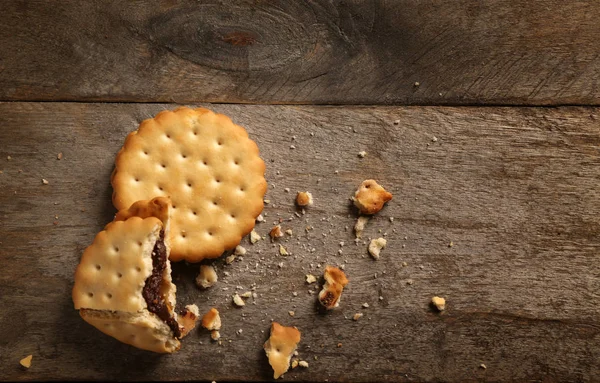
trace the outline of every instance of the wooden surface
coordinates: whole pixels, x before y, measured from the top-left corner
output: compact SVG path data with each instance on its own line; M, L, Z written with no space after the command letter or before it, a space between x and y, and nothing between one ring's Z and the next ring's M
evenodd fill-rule
M539 0L535 1L500 0L352 1L307 0L297 1L231 0L177 1L79 1L14 0L3 2L0 26L0 100L192 102L328 104L496 104L515 105L600 104L600 59L598 48L600 37L600 6L594 1Z
M109 178L115 155L125 137L142 120L174 104L0 103L0 192L0 363L2 380L268 380L273 376L262 349L272 319L301 329L300 358L309 362L309 369L298 368L286 374L284 381L592 381L600 375L599 274L596 260L600 247L600 152L599 109L584 107L543 108L461 107L348 107L209 105L247 128L267 163L268 204L265 209L266 221L256 227L264 236L279 217L295 234L280 241L293 255L283 258L268 240L252 245L243 239L248 255L228 266L216 260L220 282L205 293L192 284L198 265L174 265L179 304L197 303L203 313L213 305L223 313L223 345L211 343L207 331L193 331L177 354L162 356L134 349L100 333L80 319L70 300L73 272L83 250L113 215ZM366 237L386 236L388 245L377 262L366 255L366 244L354 245L351 229L357 217L347 198L365 178L375 178L394 194L394 199L367 225ZM325 264L344 265L350 281L338 310L322 314L303 279L306 273L320 274ZM309 190L315 195L315 205L297 218L292 198L296 190ZM232 306L231 295L239 285L244 292L255 285L258 298L241 309ZM427 305L434 294L447 298L447 310L439 315ZM19 367L19 359L33 353L33 365L27 372ZM357 312L365 313L359 321L349 319ZM356 155L362 149L368 153L364 159Z

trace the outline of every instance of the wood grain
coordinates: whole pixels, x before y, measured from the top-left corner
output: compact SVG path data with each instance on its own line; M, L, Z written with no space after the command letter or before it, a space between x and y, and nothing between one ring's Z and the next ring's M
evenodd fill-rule
M0 131L0 308L0 360L2 380L235 380L252 381L271 380L272 374L262 349L272 319L301 329L300 358L309 362L309 369L298 368L286 374L285 381L592 381L600 374L599 273L595 265L600 246L600 196L596 189L600 175L598 108L309 107L210 105L249 129L267 163L268 203L264 211L267 220L256 230L265 236L275 221L294 231L280 241L292 255L282 258L268 239L252 245L243 239L248 255L228 266L216 260L220 282L209 291L199 291L192 282L199 265L175 264L174 269L180 304L196 303L204 313L213 305L223 313L223 345L212 344L206 331L194 331L175 355L161 356L137 350L111 339L80 320L70 299L73 272L83 250L113 215L109 177L115 155L125 137L142 120L173 104L0 103L3 127ZM367 256L365 243L354 244L351 228L357 215L347 199L365 178L376 178L395 198L367 224L366 237L386 236L389 244L377 262ZM315 298L304 281L305 273L320 275L325 264L344 265L350 281L338 310L325 314L316 309ZM292 201L296 190L310 190L316 204L298 217ZM239 285L244 292L254 286L258 297L241 309L232 307L231 296ZM427 304L435 294L447 298L447 310L438 315ZM33 366L26 371L19 368L18 360L33 353ZM357 311L366 314L358 322L350 319ZM368 151L364 159L356 156L360 150Z
M420 105L487 104L521 105L600 104L600 56L597 49L600 36L600 3L589 1L445 0L350 1L309 0L305 1L225 0L181 1L53 1L11 0L2 3L3 16L0 25L0 100L43 101L221 102L230 103L355 104L416 104Z

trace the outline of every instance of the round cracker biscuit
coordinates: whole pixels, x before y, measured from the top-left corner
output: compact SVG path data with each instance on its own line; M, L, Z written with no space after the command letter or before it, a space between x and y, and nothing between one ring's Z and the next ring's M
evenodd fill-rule
M111 181L114 190L113 203L118 210L129 208L137 200L148 200L158 196L170 196L172 203L170 242L171 246L170 261L198 262L203 259L219 257L224 251L234 248L254 227L255 219L263 210L263 199L267 186L264 176L265 166L255 142L250 139L245 129L233 123L228 117L203 108L193 109L181 107L173 111L162 111L153 118L143 121L137 130L129 134L116 159Z

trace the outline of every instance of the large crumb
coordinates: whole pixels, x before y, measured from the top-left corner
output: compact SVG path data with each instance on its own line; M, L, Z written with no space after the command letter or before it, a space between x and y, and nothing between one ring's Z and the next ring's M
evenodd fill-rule
M343 289L348 283L348 279L343 271L336 267L330 266L325 267L324 275L325 283L322 290L320 292L318 297L319 301L325 308L329 310L339 306L339 303Z
M181 331L181 338L185 337L189 332L195 328L197 320L199 319L199 312L198 307L194 304L185 306L185 314L178 316L177 320L183 328Z
M303 360L298 363L299 366L304 368L308 368L309 366L308 362L307 362Z
M269 234L272 240L273 239L279 238L283 236L283 233L280 225L277 225L273 227L269 233Z
M31 367L32 359L32 355L29 355L24 358L20 360L20 365L26 368L30 368Z
M221 328L221 319L218 310L215 308L211 308L202 318L202 326L208 330L212 331L215 330L220 330Z
M301 207L304 207L313 205L313 198L311 193L307 191L305 192L298 192L296 198L296 204Z
M296 327L285 327L276 322L272 322L270 335L269 339L265 342L263 347L264 349L270 364L274 371L274 379L276 379L288 371L291 359L302 336Z
M279 252L281 256L288 256L289 254L287 250L280 244L279 247Z
M385 203L392 199L392 194L388 192L374 180L370 179L362 182L358 189L356 191L353 198L354 204L360 211L363 214L371 215L380 211Z
M237 294L234 294L232 298L235 305L239 307L245 306L245 303L241 297L236 293Z
M309 284L311 284L317 281L316 277L315 276L311 274L307 274L306 277L306 282Z
M212 286L217 282L218 278L215 270L212 266L208 265L200 265L200 271L195 281L197 286L201 288L206 289Z
M247 251L243 246L239 245L235 247L234 254L234 255L238 256L242 256L246 255Z
M356 238L361 238L365 227L370 218L370 216L362 215L360 216L359 216L354 227L354 230Z
M376 239L372 239L368 247L368 251L371 256L375 259L379 259L380 251L385 247L387 243L386 239L382 238L378 238Z
M446 302L444 298L436 296L434 296L431 301L431 302L436 308L440 312L445 310L445 308Z
M252 244L254 244L263 238L261 238L261 237L256 231L252 230L250 234L250 240Z

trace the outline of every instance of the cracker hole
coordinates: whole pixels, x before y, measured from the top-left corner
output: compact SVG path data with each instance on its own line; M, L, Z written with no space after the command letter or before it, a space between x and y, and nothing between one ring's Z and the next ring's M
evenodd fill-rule
M148 155L148 151L146 150L143 151L144 155Z
M234 214L230 214L230 217L233 219L237 218L236 217L236 215Z
M135 182L139 182L139 178L136 177L135 180Z
M215 181L216 183L220 183L222 181L218 178L216 178Z
M181 154L181 157L184 159L188 158L187 157L187 155L185 154Z
M139 247L143 246L143 243L141 241L138 241L138 246L141 246Z
M193 131L193 135L196 136L197 136L198 132L197 131Z
M113 297L111 293L107 293L106 296L109 300L110 299Z
M91 292L87 292L89 293L87 294L89 298L91 298L95 295Z
M122 276L122 273L118 272L120 273L117 273L117 277L120 278L122 278L123 274Z
M235 165L239 165L239 160L237 159L235 159L234 162Z
M369 189L370 188L370 184L368 184L364 186L366 187L364 188Z
M196 211L192 211L193 215L196 216L197 214L197 212Z
M216 206L218 205L218 202L217 201L213 201L213 205Z
M223 143L222 139L218 139L217 141L217 145L220 146L224 145L223 144Z
M176 209L176 205L174 205L173 204L172 209Z
M187 186L191 188L192 187L192 183L190 181L189 183L188 181Z
M137 266L136 269L137 272L141 272L142 271L141 267Z
M114 251L117 252L119 252L119 247L114 247Z
M95 266L96 270L101 270L101 265L97 264Z
M166 164L161 164L162 169L163 168L166 168Z
M186 234L184 231L182 234L181 232L181 237L184 238L186 238Z
M245 192L245 187L243 186L241 186L240 189L241 192Z
M213 233L212 231L208 231L207 233L210 237L211 235L212 237Z
M171 137L171 136L168 132L166 135L167 140L168 139L172 138Z
M163 187L162 186L158 186L158 189L161 191L163 191Z

